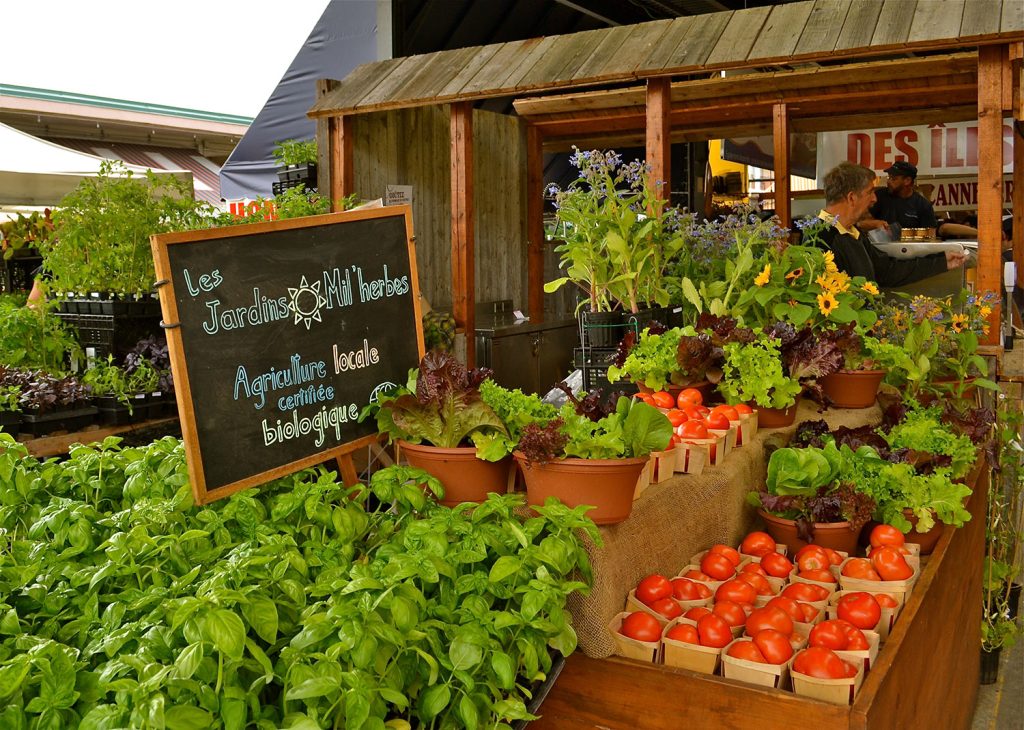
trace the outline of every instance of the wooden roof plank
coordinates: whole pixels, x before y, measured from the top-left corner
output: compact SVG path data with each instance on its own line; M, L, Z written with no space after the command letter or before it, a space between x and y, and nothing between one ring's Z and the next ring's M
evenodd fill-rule
M1003 5L1001 18L1000 31L1004 33L1024 31L1024 4L1018 0L1004 0Z
M311 114L323 113L330 110L351 108L380 82L384 80L404 59L399 58L378 62L366 63L357 67L347 76L338 87L322 97L310 110Z
M908 38L911 43L938 37L952 38L959 36L964 10L965 0L919 0L915 11Z
M422 55L405 57L397 67L357 102L353 105L358 109L362 107L371 107L394 98L394 94L399 88L410 80L425 61L426 57Z
M832 52L835 48L844 25L846 17L852 5L848 0L816 0L806 22L793 53L797 56L826 53Z
M973 0L965 4L960 30L958 36L962 38L989 35L999 32L1002 7L1002 0Z
M869 46L877 25L885 0L859 0L859 2L851 3L834 50L836 51Z
M762 28L772 9L770 6L764 6L735 11L732 15L727 26L723 32L706 60L705 65L712 66L741 60L746 58L761 32Z
M773 6L746 58L749 59L787 57L791 56L801 36L801 31L806 25L814 4L813 0Z
M520 80L519 86L529 87L556 79L571 78L578 68L588 59L604 36L604 29L597 29L563 36L556 36L556 42L546 55Z
M506 44L493 44L487 46L483 46L480 51L469 60L448 83L439 90L437 96L442 98L452 96L460 92L467 82L481 70Z
M700 16L700 20L691 25L686 35L666 63L667 68L694 68L703 65L708 57L715 47L729 23L733 13L729 12L709 14Z
M645 59L638 65L638 69L647 69L662 70L668 65L676 50L682 43L687 34L696 25L702 20L691 16L681 16L673 20L664 34Z
M622 47L630 36L631 26L617 26L610 29L605 30L603 39L594 50L592 54L583 62L573 75L571 80L576 81L593 77L598 69L604 66Z
M505 80L530 54L544 39L539 37L525 40L505 43L478 72L467 81L464 86L454 93L460 97L499 88Z
M481 50L479 46L453 50L450 54L442 54L436 53L424 59L421 69L416 73L404 84L394 92L394 97L415 99L427 97L436 97L441 88L448 84L465 64Z
M625 43L621 47L618 52L609 57L603 65L594 72L594 81L631 78L634 72L648 56L668 30L673 20L660 20L633 25Z
M534 67L548 55L560 36L549 36L542 39L520 63L510 69L504 81L495 85L495 89L513 89L517 90L523 78L531 72ZM545 80L550 84L551 78Z
M882 8L870 44L872 46L893 46L905 44L908 38L918 2L918 0L885 0Z

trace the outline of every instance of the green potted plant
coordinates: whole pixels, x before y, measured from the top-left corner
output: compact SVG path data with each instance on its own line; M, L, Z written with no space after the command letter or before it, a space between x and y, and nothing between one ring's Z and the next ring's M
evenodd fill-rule
M0 385L0 427L7 433L17 435L22 419L20 402L21 392L21 386L13 385Z
M855 338L843 352L843 367L836 372L822 377L819 381L824 393L834 406L841 408L867 408L875 403L880 385L888 372L898 368L905 370L910 367L909 356L903 348L868 335Z
M759 427L772 428L790 425L795 418L798 400L802 387L799 379L786 374L783 367L780 339L761 331L752 342L729 342L724 345L725 359L723 365L723 376L717 387L729 404L746 402L758 410Z
M478 386L491 372L480 368L469 372L451 353L431 351L424 356L406 386L388 394L364 411L364 417L375 411L379 431L397 443L411 465L425 470L440 480L445 488L444 503L450 506L467 501L483 501L490 492L502 493L506 491L511 463L507 449L495 448L493 439L480 447L474 444L481 437L488 434L509 435L501 419L483 399Z
M317 189L317 159L318 153L316 139L289 139L276 142L273 151L273 155L280 168L278 172L279 183L287 186L273 191L276 195L298 183L312 190Z
M53 373L65 371L69 364L81 359L81 349L69 329L51 310L50 303L27 308L10 299L0 302L0 361L6 366L42 370Z
M113 357L108 355L107 361L96 361L82 376L82 383L91 390L93 403L98 409L101 422L107 425L122 425L136 421L135 399L136 391L129 383L129 379L124 370L113 362Z
M633 497L637 482L651 452L665 450L672 439L672 427L666 416L657 409L641 401L622 396L605 399L596 391L578 398L567 391L569 399L560 409L556 417L543 423L530 423L524 427L514 456L521 466L526 484L528 503L541 506L552 496L570 507L585 505L594 507L587 515L598 524L613 524L627 519L632 509Z

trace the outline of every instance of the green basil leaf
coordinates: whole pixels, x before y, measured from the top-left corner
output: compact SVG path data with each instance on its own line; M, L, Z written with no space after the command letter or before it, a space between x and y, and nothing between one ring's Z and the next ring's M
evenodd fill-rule
M428 722L441 713L449 704L451 694L448 685L441 684L432 686L426 689L421 696L421 706L420 713L422 721Z
M338 679L324 676L318 676L306 680L291 689L287 690L285 699L290 701L318 697L340 692L341 687Z
M176 705L164 710L164 722L167 730L206 730L214 725L213 716L208 712L197 707L185 705Z
M243 652L246 631L243 621L232 611L225 609L217 609L210 612L203 620L203 629L204 637L213 644L222 653L235 660L241 659Z
M473 702L467 695L463 695L459 703L457 710L463 725L467 730L475 730L478 726L479 721L477 708Z
M178 677L182 679L187 679L191 678L200 665L204 656L204 651L201 643L196 643L188 646L179 654L175 661L175 666L177 669Z
M492 653L491 662L491 666L497 676L500 688L509 690L513 688L515 676L515 670L513 662L509 655L500 651L496 651Z
M268 598L252 597L247 604L243 604L243 614L251 627L259 637L269 644L273 644L277 639L279 618L276 604Z
M506 555L498 558L492 566L488 577L488 581L493 584L499 583L510 576L514 575L520 570L521 564L520 560L517 556Z
M471 643L461 636L456 636L449 649L449 657L455 670L468 670L478 665L482 659L482 651L481 647Z

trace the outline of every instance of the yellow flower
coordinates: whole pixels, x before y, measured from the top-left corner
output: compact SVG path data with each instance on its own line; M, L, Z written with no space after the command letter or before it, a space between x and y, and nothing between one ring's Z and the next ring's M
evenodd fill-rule
M863 291L871 295L878 295L879 291L876 285L872 282L868 281L861 287Z
M825 263L825 271L829 273L833 273L838 271L838 268L834 261L834 253L831 251L825 251L823 255Z
M825 291L831 291L832 284L832 280L823 275L819 275L815 280L815 283Z
M827 317L836 309L839 304L831 292L826 292L817 296L817 300L820 312Z
M985 305L980 308L979 313L980 318L987 318L991 314L992 310L990 306Z
M959 333L964 331L968 326L968 319L966 315L962 314L953 314L951 320L951 325L954 332Z
M990 330L990 326L988 322L985 322L982 327L982 332L984 335L988 335Z
M835 271L831 276L835 288L832 290L836 293L842 293L848 291L850 278L849 275L844 272Z
M765 265L765 267L761 273L755 278L754 283L756 286L761 287L765 285L769 282L770 278L771 270L771 263Z
M802 267L798 267L798 268L786 274L785 279L790 282L794 282L798 279L803 275L804 271Z

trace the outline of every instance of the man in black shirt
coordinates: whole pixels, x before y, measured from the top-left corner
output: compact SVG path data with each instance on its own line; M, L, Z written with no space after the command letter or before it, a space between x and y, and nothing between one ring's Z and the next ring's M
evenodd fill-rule
M819 217L831 223L820 236L822 244L833 252L836 266L851 276L863 276L885 287L895 287L905 285L963 265L965 258L964 253L949 251L907 260L895 258L879 250L863 237L855 225L875 202L874 173L868 168L844 161L825 176L824 185L826 204Z
M876 202L870 207L869 217L857 223L860 229L867 231L882 228L893 235L890 224L896 223L902 228L930 229L930 236L936 236L977 239L977 230L951 221L938 221L931 202L915 189L918 170L913 164L902 160L896 162L884 171L888 175L885 187L876 188Z

